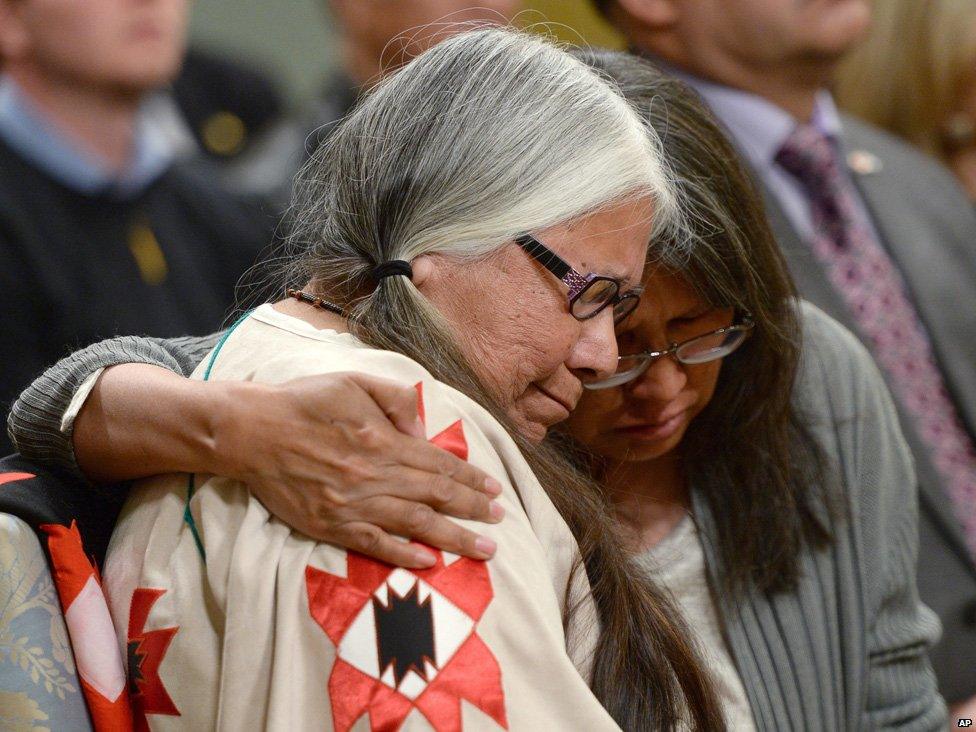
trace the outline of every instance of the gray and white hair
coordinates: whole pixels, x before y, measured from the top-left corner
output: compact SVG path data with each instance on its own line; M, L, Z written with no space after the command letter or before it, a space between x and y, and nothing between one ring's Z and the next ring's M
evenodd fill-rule
M654 134L625 100L592 70L543 39L507 29L492 28L461 33L432 48L383 81L334 132L304 170L298 186L292 240L304 249L307 278L360 311L367 308L374 285L368 274L380 262L434 253L476 257L488 254L520 234L574 219L633 195L653 198L655 230L674 225L680 210Z

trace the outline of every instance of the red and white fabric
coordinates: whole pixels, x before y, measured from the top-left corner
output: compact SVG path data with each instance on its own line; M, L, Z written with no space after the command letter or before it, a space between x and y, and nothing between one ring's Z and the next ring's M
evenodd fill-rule
M49 557L52 565L52 573L64 615L79 677L94 728L99 731L119 731L132 729L132 719L127 691L126 676L114 629L97 570L85 553L76 523L72 521L71 525L45 524L40 527L47 535Z

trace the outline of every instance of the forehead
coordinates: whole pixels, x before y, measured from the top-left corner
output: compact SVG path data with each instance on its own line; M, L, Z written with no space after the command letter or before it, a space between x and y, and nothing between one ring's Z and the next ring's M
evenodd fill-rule
M643 277L643 290L640 303L629 323L664 320L684 315L692 311L708 305L707 301L703 299L684 275L659 268L648 268Z
M640 198L632 201L616 204L568 223L539 232L542 240L575 268L584 274L590 272L613 277L632 287L640 285L652 226L653 213L650 198Z

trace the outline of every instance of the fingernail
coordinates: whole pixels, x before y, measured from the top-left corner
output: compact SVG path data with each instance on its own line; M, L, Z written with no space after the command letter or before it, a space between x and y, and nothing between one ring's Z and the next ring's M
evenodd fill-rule
M489 477L485 481L485 491L491 495L498 495L502 493L503 487L499 481Z
M416 563L423 567L428 567L433 566L436 562L436 557L425 551L417 551L415 554L415 559Z
M495 501L491 501L489 505L490 514L494 519L499 521L503 518L505 514L505 510L499 503Z
M491 555L496 551L497 545L493 540L483 536L479 536L475 542L475 549L479 552L487 556Z
M420 437L426 437L426 432L424 423L418 416L415 421L415 434Z

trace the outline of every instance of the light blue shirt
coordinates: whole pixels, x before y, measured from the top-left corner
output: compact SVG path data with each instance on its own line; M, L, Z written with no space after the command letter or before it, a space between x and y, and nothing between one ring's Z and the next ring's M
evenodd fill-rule
M699 93L729 133L734 143L760 180L774 197L801 238L809 242L814 236L813 218L808 193L799 180L775 162L777 154L799 122L791 114L760 96L700 78L669 65L657 62L662 68L691 86ZM876 240L880 240L862 196L850 176L840 144L843 133L842 120L830 93L824 90L817 94L810 124L833 142L843 163L842 168L848 177L852 194L863 222L874 233Z
M107 194L123 200L137 197L171 165L175 154L172 144L144 110L138 116L131 159L121 174L111 170L109 165L92 153L81 149L58 130L53 122L34 106L17 84L7 76L0 76L0 137L12 148L31 163L68 188L85 195Z

